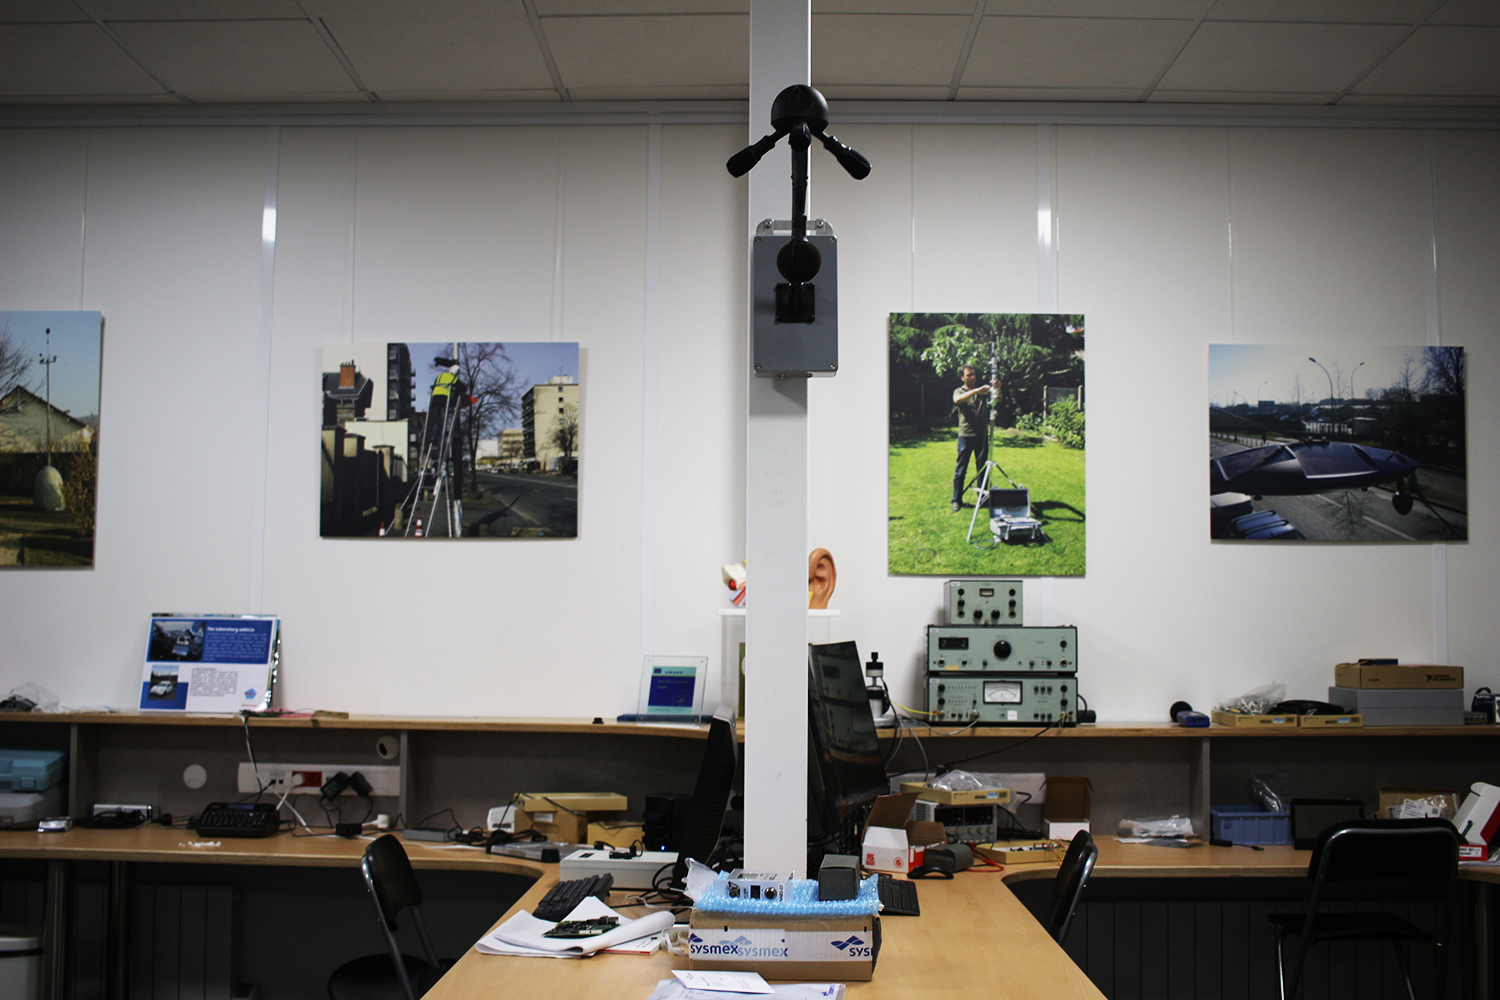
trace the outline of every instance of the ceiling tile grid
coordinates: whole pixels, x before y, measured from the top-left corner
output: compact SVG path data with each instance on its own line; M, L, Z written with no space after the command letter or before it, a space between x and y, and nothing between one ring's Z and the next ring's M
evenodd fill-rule
M0 0L0 104L383 102L637 101L744 100L748 91L749 0ZM813 83L832 99L854 101L1046 101L1469 106L1500 106L1500 3L1495 0L818 0L812 5Z

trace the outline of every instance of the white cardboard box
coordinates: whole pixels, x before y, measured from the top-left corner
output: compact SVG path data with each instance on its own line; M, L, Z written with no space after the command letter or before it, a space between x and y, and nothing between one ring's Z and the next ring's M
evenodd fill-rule
M1483 782L1474 782L1454 818L1454 824L1460 835L1470 844L1486 846L1500 831L1500 787Z
M905 873L923 863L926 845L944 842L946 834L942 824L929 821L907 821L917 797L916 792L880 796L872 807L862 839L862 864L868 869L893 873Z

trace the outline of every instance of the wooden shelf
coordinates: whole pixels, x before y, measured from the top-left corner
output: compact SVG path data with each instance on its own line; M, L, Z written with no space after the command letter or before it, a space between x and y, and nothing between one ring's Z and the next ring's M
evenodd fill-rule
M944 726L926 726L908 727L904 733L922 738L1027 738L1042 734L1045 739L1132 738L1170 739L1233 738L1262 738L1279 739L1293 737L1341 738L1365 736L1394 737L1433 737L1500 738L1500 726L1488 725L1461 726L1309 728L1287 727L1232 727L1217 725L1201 728L1187 728L1165 723L1099 723L1059 729L1030 726L983 726L967 729ZM882 728L878 732L882 739L896 739L898 730Z
M251 716L248 721L252 729L385 730L542 733L633 734L705 739L708 731L706 726L674 726L609 722L596 723L585 718L432 717L369 716L353 715L347 718L321 717L273 717ZM162 714L131 712L80 712L76 713L0 713L0 722L54 723L88 725L125 725L215 727L241 727L242 721L238 714Z

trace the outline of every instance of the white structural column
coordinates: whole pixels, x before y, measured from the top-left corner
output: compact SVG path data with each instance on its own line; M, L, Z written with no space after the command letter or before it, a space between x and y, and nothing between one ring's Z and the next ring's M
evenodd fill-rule
M808 380L754 377L748 343L744 377L748 379L746 535L748 589L746 622L745 851L745 866L753 870L804 873L806 862L807 709L806 704ZM776 95L788 85L810 82L810 5L808 0L752 0L750 23L750 143L770 132L770 107ZM791 160L785 139L749 173L749 213L746 241L760 219L789 217ZM747 325L751 318L747 293Z

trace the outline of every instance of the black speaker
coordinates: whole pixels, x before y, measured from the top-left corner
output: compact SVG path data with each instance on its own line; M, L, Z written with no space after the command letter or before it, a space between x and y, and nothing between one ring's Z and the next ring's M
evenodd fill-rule
M649 794L645 797L643 811L643 843L646 850L655 851L680 851L687 804L692 796L679 794Z

